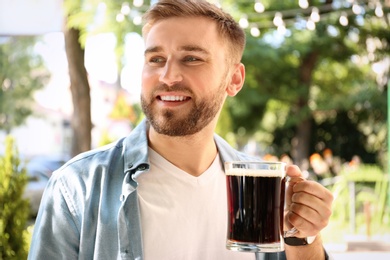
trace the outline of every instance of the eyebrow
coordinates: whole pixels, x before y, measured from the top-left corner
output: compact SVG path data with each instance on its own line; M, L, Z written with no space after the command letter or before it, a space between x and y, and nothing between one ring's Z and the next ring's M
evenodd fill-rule
M159 52L162 51L162 47L157 46L153 46L155 47L152 47L145 49L144 53L145 55L149 53Z
M203 48L199 46L195 45L186 45L182 47L181 46L180 50L194 52L200 52L205 54L209 54L209 52Z
M201 47L196 45L185 45L181 47L180 46L179 51L180 51L199 52L208 55L209 55L209 51L208 51ZM150 53L153 53L162 51L164 49L160 46L152 46L152 47L145 49L145 50L144 54L146 55Z

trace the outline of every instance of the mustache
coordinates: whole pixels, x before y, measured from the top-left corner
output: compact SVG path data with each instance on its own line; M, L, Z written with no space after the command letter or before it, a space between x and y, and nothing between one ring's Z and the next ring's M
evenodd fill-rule
M160 83L162 84L157 85L156 90L155 88L154 93L163 92L176 92L174 91L186 93L192 95L193 95L193 93L191 89L185 85L181 83L174 84L170 86L166 85L168 84Z

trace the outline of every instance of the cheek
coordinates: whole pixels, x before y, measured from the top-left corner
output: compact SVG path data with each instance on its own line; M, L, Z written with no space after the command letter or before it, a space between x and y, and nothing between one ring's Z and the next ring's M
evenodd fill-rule
M142 79L143 81L148 80L153 77L155 76L152 74L156 74L154 73L153 73L151 69L146 66L144 66L142 72L141 77L142 75Z
M142 90L147 89L154 85L156 85L156 80L158 83L158 75L149 70L144 68L141 75L142 83Z
M216 87L220 85L220 77L221 77L218 72L218 71L211 69L200 69L198 70L194 70L189 72L185 74L185 78L187 82L191 85L195 87L200 91L204 93L211 92L213 92Z

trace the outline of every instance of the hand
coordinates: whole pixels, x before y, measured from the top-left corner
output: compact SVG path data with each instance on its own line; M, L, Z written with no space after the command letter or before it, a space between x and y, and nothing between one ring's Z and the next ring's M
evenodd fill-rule
M312 181L305 180L301 171L295 164L287 167L287 174L290 178L286 192L285 229L289 230L294 227L299 231L293 236L300 237L316 236L321 230L327 226L330 217L332 213L332 208L333 196L331 192L319 183Z

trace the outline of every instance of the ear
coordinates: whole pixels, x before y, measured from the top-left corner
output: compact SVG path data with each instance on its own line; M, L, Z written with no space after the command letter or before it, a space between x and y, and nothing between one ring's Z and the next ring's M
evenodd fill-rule
M230 84L228 85L226 90L228 95L231 96L235 96L242 88L244 83L245 77L245 66L241 63L237 64L236 64L233 72L231 75L231 77Z

